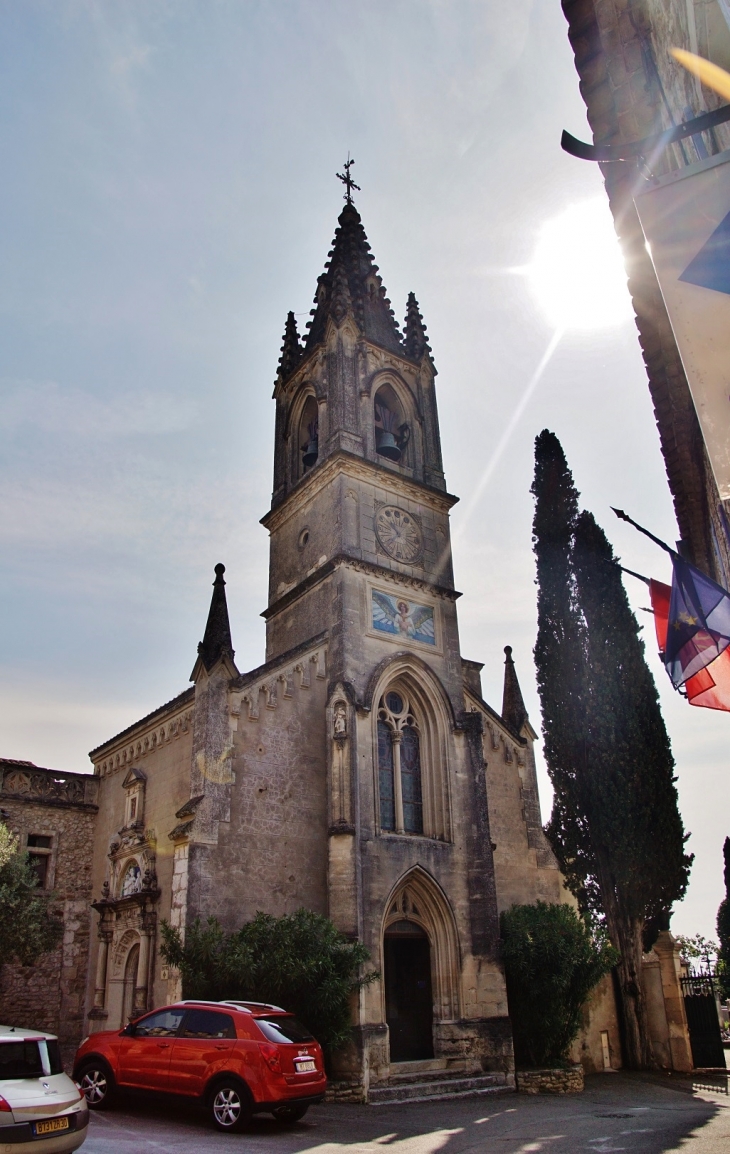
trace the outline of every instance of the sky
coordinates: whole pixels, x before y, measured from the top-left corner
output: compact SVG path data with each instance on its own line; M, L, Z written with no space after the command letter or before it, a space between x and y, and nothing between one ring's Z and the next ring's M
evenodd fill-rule
M571 211L608 219L598 168L560 152L560 130L590 139L559 0L221 0L7 0L0 4L0 221L0 754L67 771L88 771L87 751L186 688L206 619L215 562L224 561L236 660L241 671L263 662L268 545L260 520L270 503L274 415L271 397L286 313L305 323L343 203L337 173L349 152L355 157L356 201L396 314L402 319L408 291L417 293L434 351L447 487L462 498L451 515L463 656L484 662L484 697L500 709L505 644L511 644L531 719L539 730L540 713L532 661L537 616L531 531L534 435L547 426L561 438L585 508L591 509L628 567L669 581L667 557L609 511L618 505L670 543L678 537L644 370L623 284L623 308L599 307L588 327L556 329L549 261L540 278L525 274L553 222ZM674 932L711 934L722 893L722 844L728 829L727 715L690 707L672 689L657 657L649 615L639 613L677 763L680 806L696 858L687 897L673 915ZM646 605L646 587L630 582L632 603ZM541 767L543 815L549 814L550 784Z

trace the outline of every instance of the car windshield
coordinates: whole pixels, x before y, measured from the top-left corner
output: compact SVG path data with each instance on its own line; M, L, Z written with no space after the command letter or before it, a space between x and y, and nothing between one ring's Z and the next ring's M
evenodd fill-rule
M41 1077L44 1073L39 1045L37 1041L19 1041L0 1041L0 1081L7 1079L35 1078Z
M278 1043L296 1043L311 1042L315 1040L310 1031L294 1017L289 1015L265 1017L259 1017L255 1019L258 1026L266 1038L270 1041Z

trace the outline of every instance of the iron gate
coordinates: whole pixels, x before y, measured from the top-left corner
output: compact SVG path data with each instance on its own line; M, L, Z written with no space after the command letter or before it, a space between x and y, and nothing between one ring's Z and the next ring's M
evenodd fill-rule
M690 970L687 976L680 977L689 1031L694 1068L726 1068L724 1049L723 1047L712 976L708 973L700 973Z

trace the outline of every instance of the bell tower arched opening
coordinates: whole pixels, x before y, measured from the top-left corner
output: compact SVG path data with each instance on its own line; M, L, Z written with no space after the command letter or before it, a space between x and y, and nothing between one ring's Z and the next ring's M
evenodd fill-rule
M304 403L299 421L298 432L299 462L299 474L302 475L316 464L319 454L318 406L315 396L309 395Z
M406 418L403 406L394 388L387 382L378 387L374 400L374 423L376 452L387 460L395 463L406 464L406 451L411 435L411 428Z

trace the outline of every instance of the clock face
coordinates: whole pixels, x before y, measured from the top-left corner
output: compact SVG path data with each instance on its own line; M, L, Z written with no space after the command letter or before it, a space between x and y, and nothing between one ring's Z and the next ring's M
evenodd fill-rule
M411 563L419 556L422 546L422 535L420 527L412 515L394 506L385 505L376 512L375 525L376 537L383 550L395 560L404 563Z

